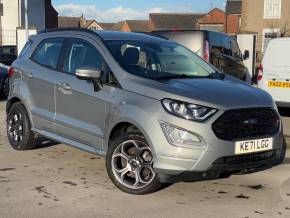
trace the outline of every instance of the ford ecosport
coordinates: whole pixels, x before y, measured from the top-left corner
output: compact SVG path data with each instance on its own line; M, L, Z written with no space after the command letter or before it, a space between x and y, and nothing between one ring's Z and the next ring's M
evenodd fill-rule
M45 31L31 37L10 71L10 93L7 105L7 133L10 144L16 150L26 150L36 148L38 135L94 153L105 156L108 175L116 186L127 193L144 194L155 191L164 183L224 178L234 174L250 173L266 169L279 164L283 161L285 153L285 144L283 140L281 119L270 95L230 76L225 75L186 48L174 42L157 37L136 33L128 33L71 29L58 29Z

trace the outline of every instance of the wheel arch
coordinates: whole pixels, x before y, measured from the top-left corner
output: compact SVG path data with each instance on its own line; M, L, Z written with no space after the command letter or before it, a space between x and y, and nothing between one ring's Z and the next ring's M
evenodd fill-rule
M12 105L18 102L22 104L24 107L28 115L31 125L34 126L31 124L33 124L30 111L29 112L28 108L23 100L20 100L22 99L16 96L15 96L11 98L7 101L6 106L6 113L7 115Z
M21 102L22 103L21 99L17 97L11 97L13 98L9 99L6 105L6 112L7 114L13 104L18 103L16 102Z
M136 128L136 131L140 132L144 137L148 144L152 150L153 156L156 157L156 153L152 143L149 136L146 132L144 128L138 123L134 120L128 119L120 120L117 122L115 122L107 132L104 143L103 151L107 152L110 142L113 138L115 135L116 137L118 133L122 133L122 128L126 128L130 126L131 127Z

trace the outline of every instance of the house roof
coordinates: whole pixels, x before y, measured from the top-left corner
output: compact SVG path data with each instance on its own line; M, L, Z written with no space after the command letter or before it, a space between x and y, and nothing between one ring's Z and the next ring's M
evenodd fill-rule
M112 26L110 30L117 31L121 31L123 26L125 22L126 21L121 21Z
M228 0L226 6L226 13L229 14L242 14L242 0Z
M147 20L126 20L116 23L112 28L111 26L111 30L118 31L122 31L124 25L127 24L130 30L130 31L135 32L149 32L149 21Z
M87 20L85 24L82 26L85 28L87 28L95 22L97 23L97 21L93 20Z
M103 28L101 29L107 30L111 30L114 25L116 25L116 23L97 23Z
M128 20L124 21L126 22L132 32L149 32L149 21L147 20Z
M58 19L58 27L80 27L81 23L80 21L80 17L65 17L59 16Z
M224 24L225 20L225 12L222 10L218 8L214 8L201 18L199 19L198 23L201 24Z
M150 20L152 25L155 31L156 30L172 29L187 30L196 29L197 20L206 14L202 14L182 13L151 13L150 16Z

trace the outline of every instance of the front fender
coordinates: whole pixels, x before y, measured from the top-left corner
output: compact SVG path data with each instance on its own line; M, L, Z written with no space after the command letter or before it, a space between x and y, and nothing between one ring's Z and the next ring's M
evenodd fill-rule
M129 101L124 103L124 102L120 103L117 107L115 106L109 106L107 116L105 123L106 128L105 132L103 148L105 152L108 150L109 142L110 135L114 127L119 124L124 122L129 123L137 127L142 133L153 151L154 155L156 155L153 144L149 135L148 134L148 130L153 124L158 125L158 120L154 114L157 114L160 109L162 109L159 101L152 99L148 98L144 98L144 100L139 102L143 102L138 105L132 103L132 105Z

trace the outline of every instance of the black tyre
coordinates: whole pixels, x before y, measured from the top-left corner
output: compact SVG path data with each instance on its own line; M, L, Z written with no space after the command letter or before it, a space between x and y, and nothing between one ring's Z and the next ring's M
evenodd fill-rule
M154 172L153 165L153 157L152 152L148 144L142 134L138 133L124 133L115 139L110 143L109 148L106 159L106 166L108 174L113 183L121 190L127 193L132 194L140 195L147 194L157 191L163 184L159 182L158 175Z
M24 105L19 102L18 102L14 104L13 104L7 114L7 135L10 143L13 148L17 150L30 150L36 148L37 144L37 135L33 132L31 130L31 126L29 118L26 110L24 106Z
M7 75L3 80L2 86L0 90L0 99L7 99L9 94L9 78Z

